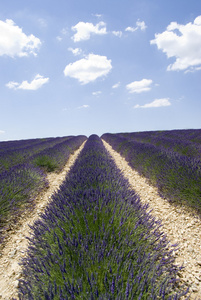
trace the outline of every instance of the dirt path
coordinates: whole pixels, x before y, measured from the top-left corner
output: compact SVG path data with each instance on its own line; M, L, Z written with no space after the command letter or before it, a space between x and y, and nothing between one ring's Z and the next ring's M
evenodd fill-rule
M25 238L29 235L30 230L29 225L32 225L36 219L38 219L40 215L44 210L50 199L52 194L57 190L65 178L67 173L72 165L73 165L77 157L84 146L85 141L80 148L72 155L70 157L67 163L61 173L57 174L53 173L48 174L47 178L49 182L49 188L45 191L39 194L36 200L36 206L34 210L30 213L24 213L19 221L18 229L9 232L9 237L3 250L0 259L0 299L10 300L12 297L18 299L17 294L17 289L21 275L22 270L19 263L25 254L26 249L29 241Z
M182 281L188 285L191 285L191 299L201 299L201 221L199 217L195 215L191 211L184 207L172 205L168 201L163 199L159 196L156 188L148 184L145 178L140 176L136 171L131 168L122 156L112 149L110 145L103 141L106 148L114 159L118 167L123 171L124 175L129 181L131 185L139 195L143 203L149 203L149 207L152 211L152 215L158 219L162 220L162 231L166 234L169 241L173 244L178 243L179 245L179 249L175 254L176 262L180 265L184 264L185 268L180 274Z

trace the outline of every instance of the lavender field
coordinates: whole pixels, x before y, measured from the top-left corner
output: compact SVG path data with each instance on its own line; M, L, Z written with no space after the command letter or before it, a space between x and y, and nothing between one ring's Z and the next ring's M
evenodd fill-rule
M200 215L201 211L201 129L195 130L178 130L164 131L142 132L131 133L105 134L101 137L125 158L131 167L147 178L150 183L158 188L160 195L171 201L182 205L186 205L197 211Z
M201 135L201 130L176 130L171 131L104 134L100 139L97 135L87 136L71 136L60 138L53 138L6 142L0 143L0 212L1 240L9 223L16 219L24 210L31 209L34 205L34 200L39 191L48 186L47 172L60 172L71 155L86 140L85 146L57 192L53 195L50 202L40 220L36 221L32 228L33 233L29 241L29 246L26 257L22 261L23 275L19 285L19 299L162 299L187 299L188 290L179 283L179 274L183 267L175 264L175 257L169 247L169 242L160 229L161 224L148 212L148 205L142 205L140 197L130 188L129 184L103 145L101 138L107 142L128 161L131 167L147 178L149 182L157 187L160 194L171 202L192 207L199 215L201 211L201 163L200 159Z
M178 285L177 274L181 268L175 265L172 251L168 250L168 242L159 229L160 225L147 211L146 206L142 206L139 197L129 187L128 181L124 178L104 147L100 138L93 134L87 141L83 150L57 193L53 194L52 201L43 214L42 219L36 222L32 228L33 232L27 255L23 262L24 271L23 275L24 279L20 281L19 299L26 299L169 299L178 299L187 292Z

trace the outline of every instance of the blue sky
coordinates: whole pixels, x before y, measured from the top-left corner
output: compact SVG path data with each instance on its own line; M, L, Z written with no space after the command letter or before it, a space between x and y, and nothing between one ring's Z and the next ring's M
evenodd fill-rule
M94 133L101 135L107 132L134 132L138 131L201 128L201 2L197 0L188 1L180 0L131 0L120 1L92 0L56 0L36 0L32 1L22 0L0 1L0 141L84 134L88 136Z

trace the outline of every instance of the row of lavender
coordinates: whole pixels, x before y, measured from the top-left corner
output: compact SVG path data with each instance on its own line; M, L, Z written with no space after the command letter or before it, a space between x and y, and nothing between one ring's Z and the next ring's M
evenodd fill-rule
M0 144L2 164L4 168L6 166L6 170L2 167L0 175L0 241L1 241L6 228L9 229L9 224L18 217L25 208L31 208L34 204L34 199L39 191L48 185L46 178L46 171L54 171L52 170L60 171L67 161L71 153L75 151L87 138L84 136L78 136L74 137L53 138L42 141L40 139L28 141L11 142L3 142L3 148ZM13 148L13 144L17 149ZM8 158L5 157L7 153Z
M120 137L124 137L130 140L151 144L161 148L161 149L165 150L165 149L177 152L182 155L201 159L201 129L189 129L185 130L180 130L158 131L147 131L143 132L125 133L118 133L117 135Z
M147 207L143 207L138 196L129 187L128 181L125 179L104 147L100 138L93 134L87 141L83 150L57 193L52 196L52 201L47 208L41 219L34 223L32 236L26 258L23 261L23 278L20 282L19 299L40 300L44 299L48 300L79 299L95 300L136 299L178 299L187 292L177 284L176 279L179 269L174 264L174 259L171 252L168 248L168 243L165 237L159 230L160 224L155 221L147 211Z
M201 160L200 158L201 152L200 148L201 144L201 130L174 130L176 131L153 132L109 134L105 134L101 137L107 142L127 160L132 168L136 169L140 174L148 178L150 182L158 188L160 195L170 200L193 207L195 209L200 213L201 211ZM192 155L189 149L192 149ZM189 146L185 148L187 144Z
M66 141L70 139L72 137L70 136L68 137L47 138L45 139L33 139L25 140L13 141L1 142L0 145L0 173L6 170L19 164L26 163L33 155L37 155L38 154L42 151L46 149L50 149L56 145Z

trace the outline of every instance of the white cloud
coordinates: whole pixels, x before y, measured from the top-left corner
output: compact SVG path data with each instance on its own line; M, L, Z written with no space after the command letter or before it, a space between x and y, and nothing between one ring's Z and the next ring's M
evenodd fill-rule
M199 67L189 67L189 69L188 69L184 72L185 74L188 73L193 73L197 71L201 70L201 66Z
M19 83L12 81L10 81L10 82L6 84L6 88L7 87L11 89L14 88L12 89L17 89L17 88L19 85Z
M139 21L139 19L136 23L137 27L138 28L142 31L143 31L148 27L146 26L144 21Z
M59 42L63 40L63 39L61 36L57 36L56 38Z
M36 75L34 79L29 83L27 82L29 81L24 81L20 84L21 83L14 82L12 81L5 85L8 87L8 88L18 90L16 89L29 90L36 90L40 88L46 83L49 81L49 78L45 78L42 76L38 74L39 75Z
M117 83L112 86L113 90L114 89L118 88L120 86L120 82Z
M102 17L102 15L100 14L91 14L98 18Z
M82 54L82 50L79 48L74 48L76 49L70 48L67 49L72 52L74 56L75 55L76 56Z
M36 51L39 47L41 44L41 42L39 38L37 38L32 34L28 36L24 33L23 33L21 28L16 25L15 24L12 20L8 19L5 22L0 20L0 56L5 55L7 55L11 57L16 57L16 56L20 57L27 56L30 54L32 54L36 56Z
M68 28L63 28L61 31L62 36L63 35L67 35L68 31Z
M163 33L155 34L155 39L150 41L151 44L157 44L158 49L162 50L166 54L168 58L173 57L175 58L175 62L167 67L167 71L185 70L189 69L191 70L195 70L201 66L201 16L198 16L193 23L188 23L185 25L181 25L176 22L171 22Z
M104 22L99 22L98 24L94 25L92 23L84 22L80 22L71 28L73 31L77 31L72 38L74 42L77 42L90 39L92 33L93 34L102 35L107 34L106 25Z
M85 108L89 108L90 106L85 104L77 108L80 109Z
M102 56L93 54L89 54L89 55L82 59L68 65L66 67L64 71L64 75L67 76L77 79L83 84L86 84L95 80L100 77L106 76L110 71L112 69L111 60L108 60L106 56Z
M132 32L134 32L139 29L142 31L146 31L144 30L148 27L146 26L144 21L139 21L139 19L136 23L136 27L130 27L130 26L125 29L125 31Z
M131 93L139 93L149 91L151 89L150 85L151 85L153 81L150 79L143 79L140 81L135 81L127 85L126 87L130 94Z
M98 96L103 93L100 91L95 91L97 92L93 92L92 95L94 96Z
M140 105L138 104L133 107L135 108L149 108L164 107L169 106L171 105L171 101L170 103L169 98L164 98L160 99L155 99L153 102L145 104L146 105Z
M118 37L121 37L123 33L121 32L123 31L112 31L113 34Z
M66 36L68 33L68 28L64 28L60 31L60 35L56 37L59 42L63 40L64 36Z
M130 27L130 26L126 28L125 31L132 32L136 31L138 28L136 27Z
M0 134L5 134L5 131L1 130L0 129Z

